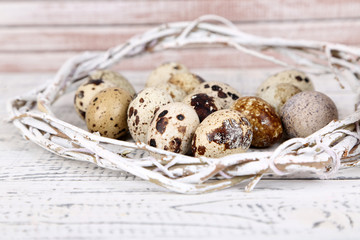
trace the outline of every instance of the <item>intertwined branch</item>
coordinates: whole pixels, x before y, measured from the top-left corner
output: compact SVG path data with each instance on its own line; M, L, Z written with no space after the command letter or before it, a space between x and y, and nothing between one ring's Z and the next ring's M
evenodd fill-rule
M198 158L186 156L154 148L143 143L135 143L106 138L88 132L58 119L51 110L52 104L66 92L74 90L78 82L95 69L105 69L126 59L145 53L189 46L218 45L232 47L239 51L273 62L282 66L299 68L306 67L318 73L333 73L338 79L344 72L351 73L346 75L358 97L360 96L360 86L359 82L360 68L358 62L360 58L360 49L343 45L324 42L259 37L242 32L226 19L218 16L205 15L192 22L169 23L150 30L102 53L87 52L69 59L61 68L50 82L32 91L9 102L8 109L13 123L25 137L57 155L77 160L93 162L101 167L125 171L179 193L203 193L230 187L244 180L250 180L245 189L250 192L264 174L273 173L280 175L301 171L319 174L324 177L335 172L340 168L358 165L360 153L359 142L360 138L359 129L360 110L340 121L334 121L309 137L292 139L285 142L273 152L250 152L231 155L216 159L202 157ZM272 50L282 57L276 58L266 53L265 50ZM285 56L287 61L282 60Z

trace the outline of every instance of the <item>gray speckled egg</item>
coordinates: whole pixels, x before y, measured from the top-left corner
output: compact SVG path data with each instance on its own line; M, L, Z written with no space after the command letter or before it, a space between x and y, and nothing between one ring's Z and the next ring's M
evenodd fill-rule
M170 95L173 99L175 102L179 102L183 100L186 95L186 93L184 90L177 86L173 84L166 82L168 83L163 83L159 85L158 85L155 87L163 90L170 94Z
M148 130L147 139L147 143L151 146L165 150L177 153L186 154L190 152L191 146L191 141L194 133L199 123L198 117L194 109L187 105L183 103L179 102L175 102L161 107L157 112L154 117Z
M194 94L190 94L186 96L183 100L184 103L190 106L195 110L199 117L200 122L202 122L207 116L216 111L221 109L221 102L216 98L207 94L203 93L196 93Z
M304 73L300 71L296 70L286 70L281 72L280 72L272 76L271 76L262 83L257 90L257 96L260 96L260 93L266 90L271 86L276 85L280 83L288 83L293 85L297 87L302 91L305 91L314 90L314 87L312 82L308 76Z
M173 62L168 62L170 63L165 63L161 65L151 72L148 78L146 83L146 87L154 87L160 84L168 82L169 79L174 75L178 73L188 72L188 69L183 65L179 63Z
M267 102L272 106L273 106L277 113L280 114L280 111L282 107L286 102L289 99L293 96L301 91L299 88L294 85L287 83L279 83L281 84L272 85L268 88L266 88L263 92L262 90L258 96Z
M101 136L118 139L123 136L127 133L128 129L127 124L127 109L132 97L128 92L121 88L115 88L109 88L102 91L95 95L93 99L91 100L88 108L86 114L86 122L88 129L92 132L99 132Z
M135 91L132 85L128 81L127 79L120 74L116 72L108 70L96 70L84 79L87 80L83 84L79 86L75 94L74 103L75 108L79 115L85 120L85 114L87 110L90 101L96 94L105 89L112 87L118 87L123 89L127 91L131 96L135 96Z
M248 120L238 111L229 109L217 111L208 116L198 127L195 132L192 143L192 152L195 157L203 156L217 158L231 154L246 152L250 146L253 136L252 127Z
M176 85L185 91L187 95L188 94L191 93L195 88L203 82L204 82L204 79L197 75L189 72L182 72L184 73L179 73L175 74L169 79L169 83Z
M231 106L241 95L238 91L227 84L220 82L213 81L211 82L204 82L194 89L192 93L205 93L218 99L221 103L222 104L221 109L227 109L231 107Z
M149 87L151 88L146 88L138 94L134 100L130 104L128 110L128 118L127 120L129 128L130 133L132 137L135 141L146 142L146 137L150 123L156 112L161 106L174 102L170 95L163 90L153 87Z
M329 97L322 93L314 91L305 91L299 93L295 95L287 101L281 110L281 119L283 123L284 128L289 137L306 137L327 125L330 121L338 119L338 112L335 104Z

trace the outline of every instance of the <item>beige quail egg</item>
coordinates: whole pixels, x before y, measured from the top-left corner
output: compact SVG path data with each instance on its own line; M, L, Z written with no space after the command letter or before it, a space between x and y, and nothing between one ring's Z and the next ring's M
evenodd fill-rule
M169 83L179 86L182 89L188 94L192 92L195 88L203 82L204 82L204 79L197 75L189 72L182 72L184 73L179 73L175 74L169 79Z
M161 107L157 112L154 117L148 130L147 139L147 143L151 146L165 150L177 153L186 154L190 152L191 146L191 141L194 133L199 123L199 119L194 109L187 105L183 103L179 102L175 102Z
M86 122L88 129L92 132L99 132L101 136L118 139L126 134L128 130L127 121L127 109L132 97L128 92L121 88L109 88L102 91L95 95L93 99L91 100L86 113Z
M282 107L286 102L287 100L293 96L301 91L299 88L294 85L287 83L279 83L281 84L272 85L267 88L263 91L262 90L258 96L270 104L276 111L279 115Z
M91 99L98 93L103 90L107 88L114 87L119 87L127 91L131 96L135 96L135 91L132 85L128 81L128 80L118 73L113 71L107 70L97 70L84 79L87 80L83 84L79 86L75 94L74 102L75 108L79 115L85 120L85 114Z
M338 112L335 104L329 97L322 93L315 91L304 91L295 95L287 101L281 110L281 119L283 123L284 128L289 137L306 137L319 130L325 126L330 122L338 119Z
M232 109L236 110L240 112L248 119L252 126L253 132L253 137L251 145L254 147L267 147L272 145L278 141L281 137L283 132L282 124L280 118L273 107L261 98L250 96L245 97L241 97L233 104Z
M163 90L153 87L149 87L151 88L146 88L138 94L130 104L128 110L128 117L127 121L129 128L130 133L132 137L135 141L146 142L146 136L150 123L156 112L161 106L174 102L170 95Z
M203 156L208 157L217 158L231 154L246 152L251 143L253 135L251 124L241 113L235 110L227 109L223 109L215 112L208 116L198 127L195 132L192 142L192 152L195 157Z
M166 82L168 83L163 83L159 85L158 85L155 87L163 90L170 94L170 95L173 99L175 102L179 102L183 100L186 95L186 93L184 90L177 86L173 84Z
M168 62L170 63L165 63L161 65L151 72L148 78L146 83L146 87L154 87L160 84L168 82L169 79L174 75L178 73L188 72L188 69L182 64L174 62Z
M204 82L194 89L193 93L205 93L218 99L221 103L222 104L221 109L226 109L231 107L231 106L241 95L238 91L227 84L219 82L213 81L211 82Z
M271 76L262 83L257 90L257 96L260 96L260 93L270 88L270 86L279 84L280 83L288 83L293 85L297 87L302 91L314 90L314 87L312 82L308 76L304 73L300 71L296 70L287 70L280 72L272 76Z
M200 93L196 94L190 94L186 96L183 100L184 103L190 106L195 110L198 115L200 122L202 122L207 116L216 111L221 109L221 103L218 99L208 95L208 94L203 93Z

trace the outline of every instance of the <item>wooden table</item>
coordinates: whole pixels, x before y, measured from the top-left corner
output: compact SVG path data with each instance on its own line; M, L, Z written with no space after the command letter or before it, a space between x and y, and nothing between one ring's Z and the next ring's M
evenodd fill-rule
M183 195L174 193L126 173L99 168L95 164L64 159L48 152L31 142L24 140L18 130L11 124L3 121L0 130L0 227L1 239L124 239L133 238L146 239L161 238L166 239L183 238L192 239L205 238L209 239L250 237L254 239L272 238L285 239L359 239L360 227L360 170L356 168L341 170L330 180L321 180L297 178L293 179L273 178L262 180L252 193L244 193L244 184L222 191L201 195ZM257 69L249 70L225 69L195 70L207 80L219 80L234 84L245 95L253 93L261 80L279 69ZM0 73L1 91L0 99L3 106L9 98L24 93L51 77L53 73ZM353 110L354 96L348 86L344 89L340 89L338 83L330 78L320 78L315 83L316 89L328 93L336 103L342 117ZM74 124L83 124L72 108L72 97L67 97L55 104L57 112L61 113L61 118ZM136 89L140 90L149 71L133 72L122 72L133 82ZM6 109L2 107L0 113L2 120L7 117Z

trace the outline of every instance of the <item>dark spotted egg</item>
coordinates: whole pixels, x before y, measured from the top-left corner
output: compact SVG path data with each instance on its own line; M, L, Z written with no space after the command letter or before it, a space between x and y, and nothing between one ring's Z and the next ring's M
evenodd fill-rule
M156 112L161 107L168 104L173 102L172 97L168 93L163 90L153 87L149 87L140 92L134 100L130 104L128 110L128 118L127 120L129 128L130 133L132 137L135 141L146 142L146 137L149 125Z
M175 102L161 107L156 113L149 127L147 137L147 143L151 146L165 150L177 153L186 154L190 152L191 146L191 141L194 133L196 129L199 124L199 119L194 109L187 105L183 103L179 102Z
M251 124L239 111L228 109L217 111L208 116L198 127L195 132L192 142L192 152L195 157L203 156L208 157L217 158L231 154L246 152L250 146L253 135Z
M204 82L197 87L193 90L192 94L199 93L205 93L217 99L218 99L221 104L221 109L226 109L230 108L234 101L236 101L241 95L237 90L228 85L224 83L218 82Z
M185 97L183 100L184 103L190 106L195 110L199 117L200 122L202 122L207 116L216 111L221 109L221 102L216 98L207 94L203 93L199 93L197 94L191 94Z

